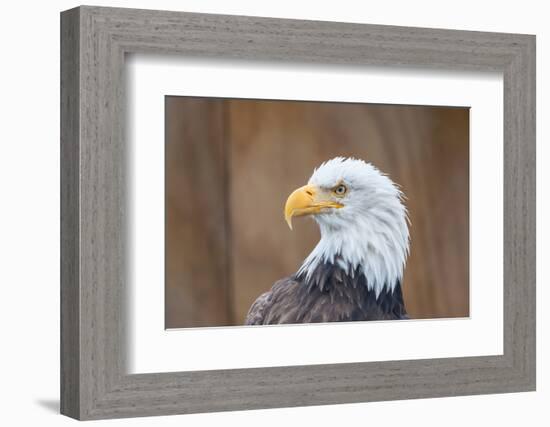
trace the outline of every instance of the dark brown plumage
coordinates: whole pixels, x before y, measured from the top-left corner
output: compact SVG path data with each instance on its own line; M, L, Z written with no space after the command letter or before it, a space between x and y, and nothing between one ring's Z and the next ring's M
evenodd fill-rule
M401 288L401 284L397 282L392 292L387 285L377 297L374 291L368 289L365 276L359 271L349 274L336 265L325 263L319 264L307 281L305 275L289 277L278 281L274 284L271 290L261 295L253 304L248 313L245 324L250 325L337 322L355 321L407 319Z

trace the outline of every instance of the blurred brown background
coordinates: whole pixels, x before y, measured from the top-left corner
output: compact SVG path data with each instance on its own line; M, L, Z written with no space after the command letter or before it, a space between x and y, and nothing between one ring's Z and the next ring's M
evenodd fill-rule
M411 222L411 254L406 266L403 285L406 307L411 318L465 317L469 315L469 110L465 108L254 100L180 97L166 97L166 328L236 325L242 324L250 304L278 279L294 273L319 239L318 229L311 219L296 220L294 231L289 230L283 218L283 206L290 192L306 183L314 168L324 161L336 156L353 156L369 161L389 175L404 191Z

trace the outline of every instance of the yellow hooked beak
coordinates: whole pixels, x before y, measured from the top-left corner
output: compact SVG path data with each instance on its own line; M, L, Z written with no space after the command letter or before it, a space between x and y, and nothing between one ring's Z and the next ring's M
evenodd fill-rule
M285 219L292 231L292 217L308 215L319 213L324 209L331 208L343 208L342 204L337 202L332 199L330 191L324 191L312 185L307 185L297 189L291 193L286 202L284 211Z

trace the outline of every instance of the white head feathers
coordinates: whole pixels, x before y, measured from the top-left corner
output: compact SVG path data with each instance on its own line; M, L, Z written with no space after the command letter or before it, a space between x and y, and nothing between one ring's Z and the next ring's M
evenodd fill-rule
M380 172L376 167L359 159L338 157L321 164L313 173L308 184L325 189L329 189L342 183L346 186L347 190L341 201L344 206L339 209L329 209L313 216L320 226L321 238L318 244L300 267L298 274L305 273L308 277L319 264L325 262L336 263L349 274L353 275L358 269L365 276L369 290L374 290L377 297L383 289L393 290L397 282L401 280L405 263L409 250L409 236L407 212L402 202L403 194L389 177Z

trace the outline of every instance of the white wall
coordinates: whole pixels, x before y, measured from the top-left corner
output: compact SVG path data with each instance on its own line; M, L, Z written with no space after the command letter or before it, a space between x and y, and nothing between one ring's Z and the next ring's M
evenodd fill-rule
M72 1L6 2L2 5L2 63L0 67L0 192L3 202L0 206L0 254L1 288L5 293L1 300L0 316L2 329L0 392L2 404L0 418L3 425L67 425L70 420L57 414L58 397L59 319L59 112L59 11L79 4ZM549 215L547 194L549 173L542 168L550 161L548 146L541 142L549 139L548 124L542 121L550 115L547 77L550 73L550 29L543 1L465 1L455 2L429 1L397 1L355 2L344 0L326 2L316 1L199 0L189 1L96 1L100 5L311 19L508 32L537 33L538 77L538 219ZM538 393L528 393L285 409L111 421L110 425L224 425L341 425L347 423L370 425L461 426L468 422L487 422L492 425L511 426L531 422L535 425L547 425L550 421L550 373L547 362L550 337L547 327L550 311L541 309L550 302L543 285L550 278L542 266L548 255L548 225L539 220L538 229L539 264L538 275Z

